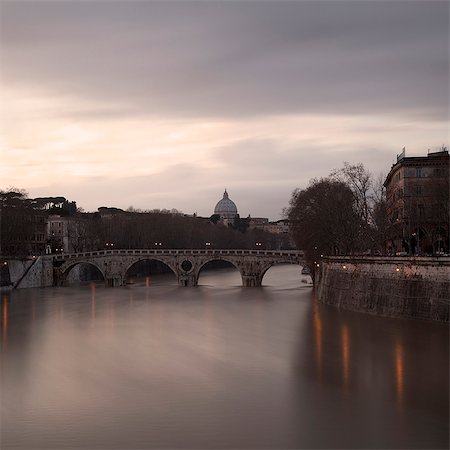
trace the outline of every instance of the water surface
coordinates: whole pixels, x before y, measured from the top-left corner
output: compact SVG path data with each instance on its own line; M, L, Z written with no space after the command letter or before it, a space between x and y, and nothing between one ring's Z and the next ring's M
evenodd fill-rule
M389 319L343 311L315 304L310 286L302 282L299 268L280 266L270 270L264 280L267 286L260 288L241 288L237 272L222 270L202 274L198 288L180 288L166 275L121 288L105 288L97 284L72 287L21 290L2 295L1 449L43 449L246 448L448 448L449 418L449 334L447 325L408 320Z

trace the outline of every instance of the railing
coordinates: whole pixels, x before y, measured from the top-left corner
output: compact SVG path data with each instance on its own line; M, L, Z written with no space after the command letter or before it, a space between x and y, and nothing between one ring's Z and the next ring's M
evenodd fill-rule
M321 259L328 262L345 262L374 263L393 264L397 263L401 264L414 263L426 264L428 263L446 265L450 264L450 256L411 256L407 255L403 256L377 256L355 255L351 256L327 256Z
M233 249L115 249L113 250L101 250L88 252L60 254L52 255L55 260L63 260L75 258L84 258L89 257L113 255L117 256L124 255L165 255L169 256L184 255L188 256L203 255L222 255L245 256L274 256L303 257L304 254L302 250L290 250L286 251L280 250L255 250Z

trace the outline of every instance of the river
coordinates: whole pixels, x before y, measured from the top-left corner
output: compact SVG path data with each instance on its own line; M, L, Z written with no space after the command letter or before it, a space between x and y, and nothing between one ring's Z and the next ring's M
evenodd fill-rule
M268 271L263 288L241 288L237 271L219 270L203 274L198 288L180 288L166 274L121 288L108 288L93 283L80 286L21 290L2 294L1 368L1 449L21 449L275 448L449 448L449 331L447 325L408 320L382 318L340 310L315 303L311 286L301 281L299 267L279 266Z

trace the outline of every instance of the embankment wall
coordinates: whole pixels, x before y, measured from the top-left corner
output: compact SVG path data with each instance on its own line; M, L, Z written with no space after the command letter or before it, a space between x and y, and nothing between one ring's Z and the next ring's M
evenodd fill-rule
M7 259L7 265L9 273L10 286L4 286L4 288L23 288L42 287L53 286L53 267L52 258L45 256L38 256L37 258L17 259Z
M323 259L316 270L315 287L318 300L323 303L346 309L385 316L449 322L450 288L450 257L417 257L413 258L397 257L386 258L380 257L329 257Z

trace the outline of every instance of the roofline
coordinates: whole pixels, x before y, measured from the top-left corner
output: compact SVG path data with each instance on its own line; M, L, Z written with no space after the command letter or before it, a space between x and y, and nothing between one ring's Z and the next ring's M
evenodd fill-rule
M444 152L431 153L425 156L404 157L393 164L390 171L386 177L385 182L384 180L383 186L386 187L389 182L394 174L400 167L409 165L413 165L416 163L430 163L425 165L431 165L437 161L447 159L449 159L449 155L448 151L442 151Z

